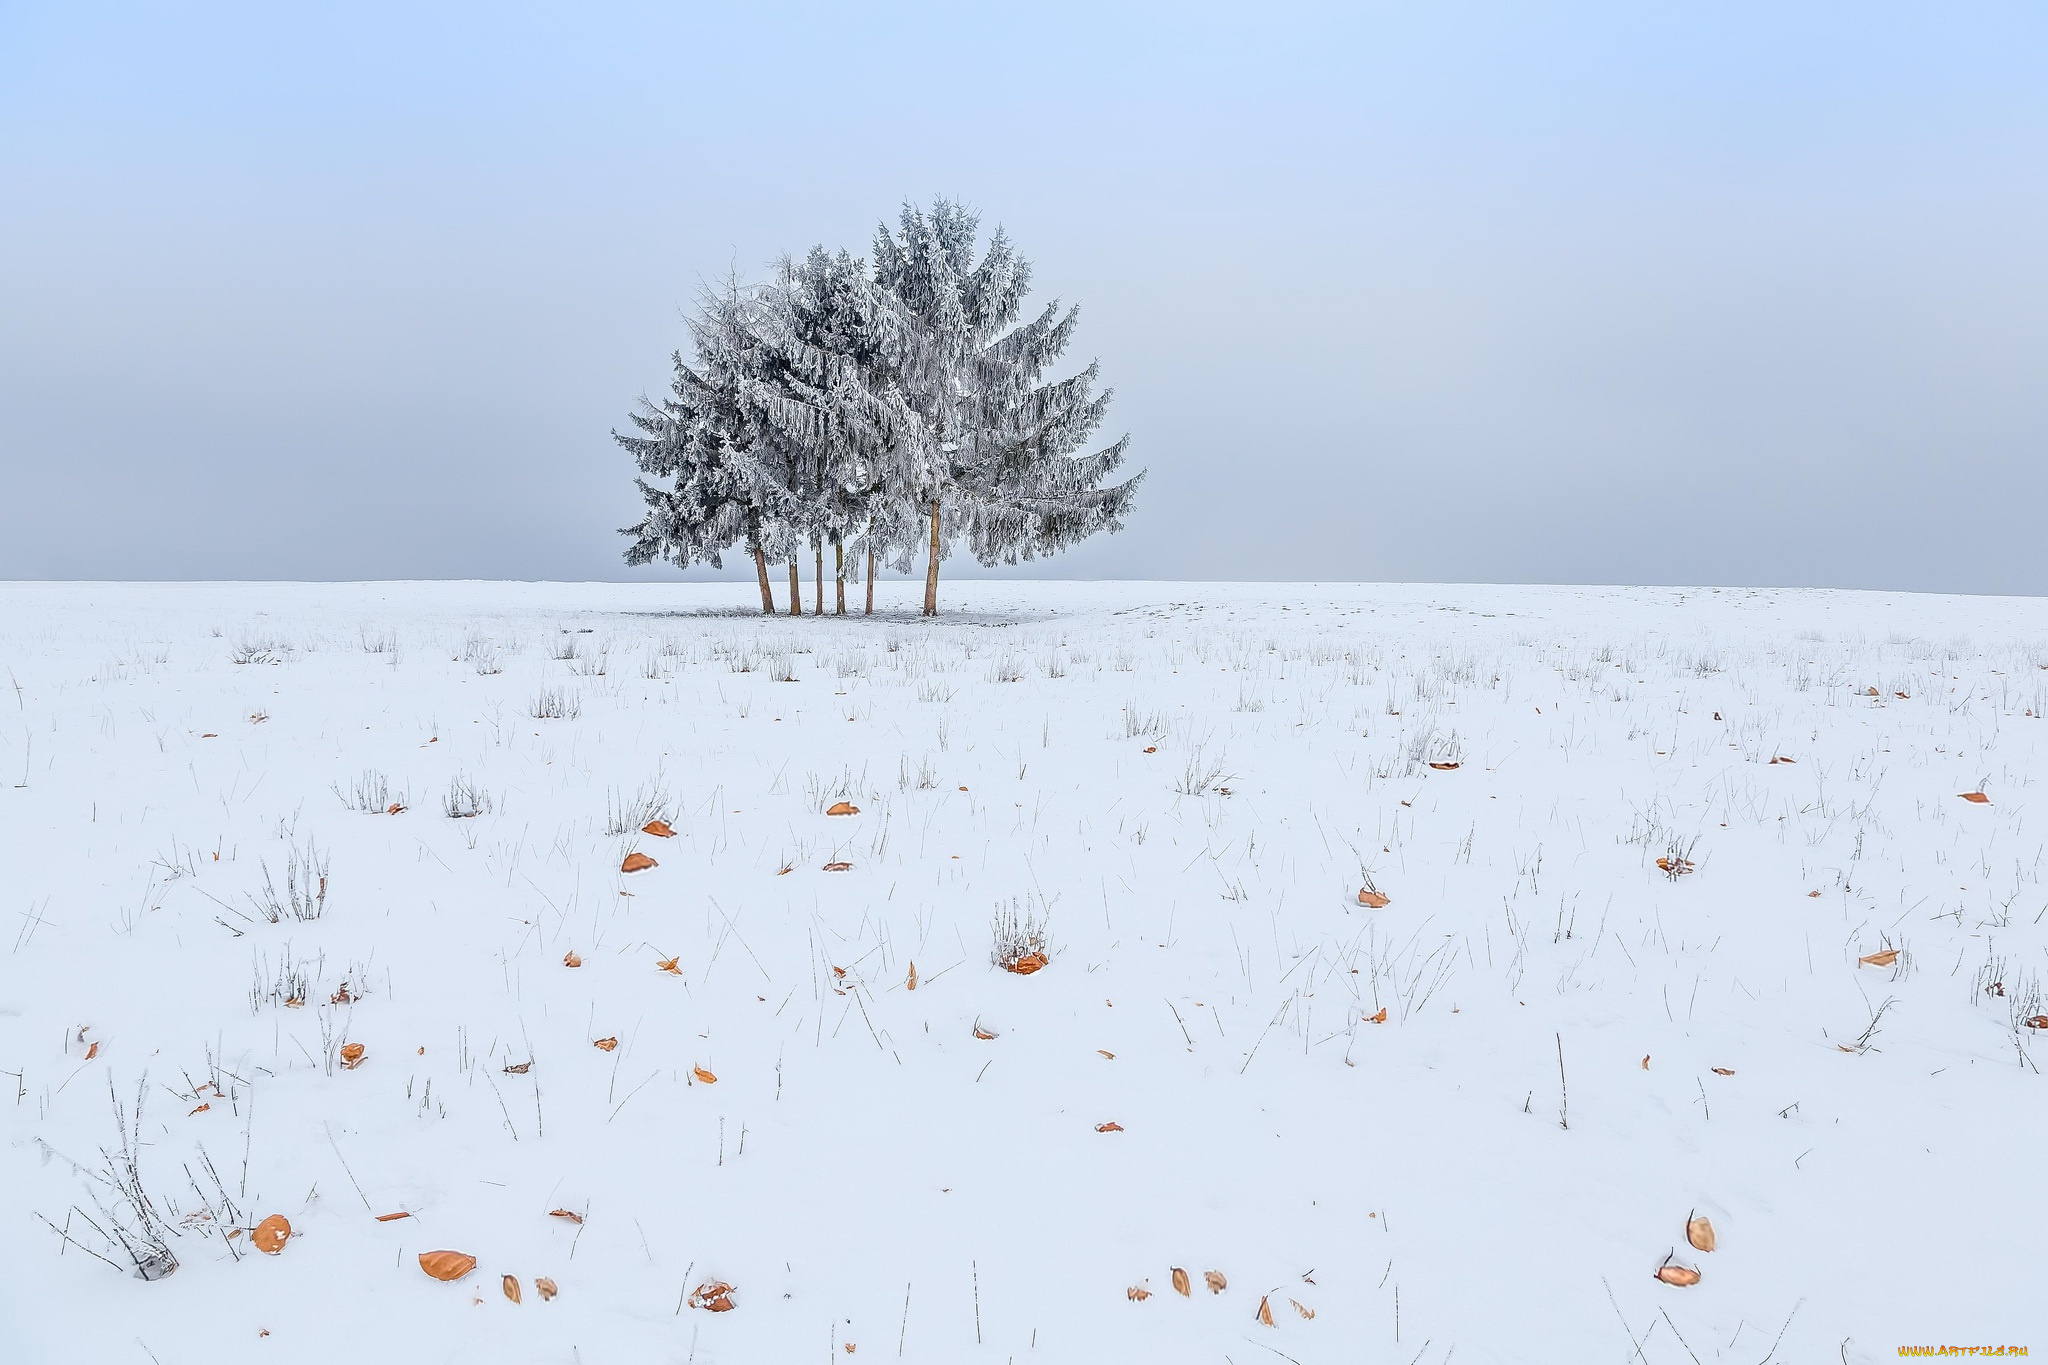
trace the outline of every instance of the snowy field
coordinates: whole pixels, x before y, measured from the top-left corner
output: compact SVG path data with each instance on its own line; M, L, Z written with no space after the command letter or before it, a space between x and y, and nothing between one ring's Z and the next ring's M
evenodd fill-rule
M2048 1345L2040 1266L2043 1052L2047 827L2027 824L2048 764L2048 605L2036 601L1725 590L947 583L939 622L918 620L911 583L885 585L877 618L760 619L750 585L0 585L0 1361L41 1362L1059 1362L1855 1362L1897 1358L1902 1344ZM475 1257L459 1281L430 1279L420 1254ZM1000 927L1015 958L1047 940L1039 971L995 965ZM277 1255L253 1247L273 1214L291 1225ZM1688 1245L1688 1217L1710 1220L1715 1250ZM137 1276L157 1240L176 1272Z

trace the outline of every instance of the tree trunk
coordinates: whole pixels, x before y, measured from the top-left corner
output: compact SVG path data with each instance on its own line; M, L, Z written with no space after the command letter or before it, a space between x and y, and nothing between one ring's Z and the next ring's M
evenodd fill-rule
M836 615L847 615L846 600L846 579L842 544L835 542L834 549L836 597Z
M772 586L763 549L757 543L752 550L753 557L756 564L759 587L762 599L762 610L765 615L773 615L775 611L772 593Z
M802 616L800 585L800 568L798 556L792 554L789 561L790 595L789 615Z
M936 497L930 503L930 556L928 565L923 615L935 617L938 613L938 597L939 565L941 545L940 502Z
M871 544L867 551L866 578L866 599L864 615L872 615L874 607L874 580L875 554Z
M823 566L822 541L814 542L815 562L814 593L814 616L823 616L825 609L823 590Z

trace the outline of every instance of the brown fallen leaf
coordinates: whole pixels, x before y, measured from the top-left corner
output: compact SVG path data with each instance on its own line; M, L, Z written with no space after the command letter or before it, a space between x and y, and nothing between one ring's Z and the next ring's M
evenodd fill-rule
M1645 1054L1641 1062L1641 1069L1646 1070L1650 1069L1650 1063L1651 1059L1650 1055Z
M692 1308L715 1312L731 1311L735 1306L730 1296L736 1291L732 1286L721 1281L701 1283L690 1295L689 1304Z
M503 1074L522 1075L528 1074L533 1062L529 1060L518 1064L507 1065L502 1068Z
M1290 1298L1289 1303L1303 1320L1313 1320L1315 1316L1315 1311L1296 1300Z
M657 961L657 968L666 973L678 976L683 975L678 957Z
M918 975L914 962L910 962L906 988L910 991L915 991L918 986Z
M350 992L348 984L345 980L330 997L330 1004L338 1005L352 1003L355 998Z
M642 852L635 851L626 855L621 864L622 873L634 873L659 866L655 859Z
M203 1102L188 1112L188 1117L210 1110L210 1102Z
M1782 756L1774 756L1769 762L1773 764L1793 765L1797 762L1794 759Z
M840 873L851 871L852 865L849 861L832 861L823 865L823 870L827 872Z
M1127 1300L1135 1302L1143 1302L1151 1297L1151 1291L1141 1286L1134 1286L1127 1288Z
M1275 1325L1271 1311L1268 1296L1262 1295L1258 1308L1255 1314L1255 1320L1270 1327Z
M1675 877L1689 873L1695 870L1695 865L1692 860L1680 858L1675 861L1667 857L1660 856L1655 861L1655 866L1669 875Z
M366 1058L366 1050L363 1044L357 1043L345 1043L340 1050L340 1059L342 1066L346 1069L354 1069L361 1065Z
M1045 954L1040 952L1030 952L1004 965L1007 970L1015 974L1026 975L1033 974L1048 965L1049 960Z
M847 801L841 800L829 807L825 813L829 816L841 817L859 815L859 807Z
M408 808L401 803L393 802L387 807L386 814L394 815L401 813Z
M693 1070L693 1075L698 1082L706 1084L712 1084L717 1082L718 1078L714 1073L700 1066L695 1066Z
M1821 898L1822 892L1817 889L1807 893L1808 898Z
M1390 904L1390 898L1384 894L1372 888L1362 888L1357 894L1357 900L1360 905L1370 908L1383 908Z
M1365 1022L1380 1024L1386 1022L1387 1018L1387 1009L1383 1007L1373 1015L1366 1017Z
M580 1225L584 1222L583 1216L571 1210L564 1208L557 1208L550 1211L549 1217L562 1219L570 1223Z
M388 1222L411 1218L413 1215L407 1211L400 1211L381 1215L377 1215L375 1221Z
M675 837L675 832L672 827L667 821L658 818L649 821L640 832L656 837L666 838Z
M1430 762L1427 766L1433 770L1442 771L1449 771L1458 769L1461 765L1457 762Z
M1737 1074L1731 1069L1716 1066L1709 1069L1715 1074L1725 1076L1731 1076Z
M446 1282L459 1280L471 1272L476 1264L476 1257L454 1250L438 1250L419 1254L417 1259L422 1271L432 1278Z
M516 1305L522 1302L522 1296L520 1282L510 1274L504 1274L501 1283L503 1292L506 1298Z
M1983 791L1972 791L1959 794L1962 799L1977 804L1990 804L1990 798Z
M1698 1251L1712 1253L1716 1248L1716 1236L1714 1227L1707 1217L1700 1215L1688 1217L1686 1227L1687 1241Z
M1190 1277L1184 1269L1174 1266L1171 1271L1171 1281L1175 1292L1185 1297L1191 1295Z
M559 1291L555 1282L550 1277L536 1277L535 1282L535 1289L543 1301L551 1301Z
M1655 1278L1669 1285L1680 1287L1690 1287L1700 1283L1701 1275L1697 1270L1675 1264L1666 1264L1655 1271Z
M602 1051L610 1052L616 1049L618 1045L618 1039L614 1037L606 1037L594 1041L592 1045Z
M1887 967L1893 965L1899 957L1899 950L1888 949L1862 956L1858 960L1860 964L1881 967Z
M262 1220L251 1232L251 1242L259 1250L269 1255L279 1255L291 1235L291 1226L284 1216L274 1214Z
M1115 1054L1105 1049L1097 1049L1099 1055L1106 1059L1114 1060Z
M2025 1027L2038 1030L2048 1029L2048 1015L2036 1015L2028 1018L2023 1021Z
M1212 1294L1221 1294L1227 1287L1227 1281L1222 1272L1214 1270L1204 1272L1204 1281Z
M1120 1124L1113 1122L1108 1122L1096 1125L1095 1130L1099 1133L1121 1132L1125 1131Z
M978 1025L972 1029L974 1037L980 1040L987 1041L995 1039L997 1036L994 1032L989 1031Z
M97 1040L89 1045L87 1053L85 1055L85 1060L90 1061L95 1059L100 1049L100 1044Z
M566 967L575 968L582 966L582 959L573 949L564 954L563 962Z

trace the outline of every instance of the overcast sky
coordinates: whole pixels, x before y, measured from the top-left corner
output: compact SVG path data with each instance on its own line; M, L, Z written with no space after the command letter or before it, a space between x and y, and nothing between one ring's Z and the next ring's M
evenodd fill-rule
M638 517L630 460L608 440L641 393L660 391L698 283L819 241L860 251L904 197L961 196L1003 224L1035 263L1040 291L1083 304L1077 357L1098 356L1148 483L1128 527L1035 569L1050 576L1818 585L2048 593L2048 9L2026 3L1340 4L685 5L133 4L14 0L0 5L0 577L672 579L673 568L626 569L617 528Z

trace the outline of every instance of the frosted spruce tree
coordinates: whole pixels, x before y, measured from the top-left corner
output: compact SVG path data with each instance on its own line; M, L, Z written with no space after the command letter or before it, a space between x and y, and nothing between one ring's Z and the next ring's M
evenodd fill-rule
M760 309L758 302L730 280L721 291L704 295L689 321L698 364L693 367L677 351L670 394L657 405L646 400L630 418L640 435L611 434L632 455L643 475L670 481L665 485L635 480L648 508L642 521L622 532L634 538L624 557L630 565L666 560L684 568L697 561L719 567L723 551L741 542L755 563L764 614L775 610L766 560L786 551L785 507L755 462L758 429L745 400Z
M901 502L894 491L904 482L905 463L917 449L920 419L892 378L902 338L898 314L860 259L816 247L802 259L785 258L766 294L774 332L771 418L781 440L795 453L792 494L801 533L813 546L817 578L816 611L823 613L823 550L833 550L837 612L845 614L846 551L867 554L867 611L872 612L874 561L906 540Z
M1100 530L1117 530L1142 474L1113 485L1101 485L1121 464L1128 437L1082 458L1074 458L1104 417L1110 394L1094 394L1095 365L1064 381L1048 382L1044 376L1072 339L1078 311L1051 303L1028 323L1016 325L1030 282L1030 268L998 227L977 261L978 214L941 197L928 212L906 203L896 233L881 225L875 241L875 276L900 315L892 378L922 421L916 447L902 459L898 497L911 503L929 524L924 614L936 615L939 565L948 550L947 517L979 561L990 565L1053 552Z

